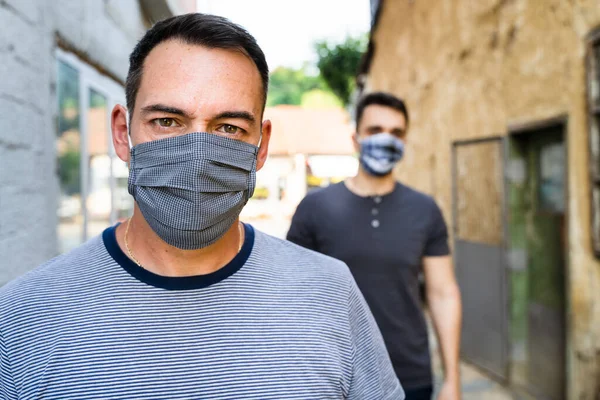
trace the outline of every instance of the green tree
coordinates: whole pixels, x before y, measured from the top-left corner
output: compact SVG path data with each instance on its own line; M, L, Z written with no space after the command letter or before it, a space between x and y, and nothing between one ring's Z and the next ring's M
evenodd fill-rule
M318 57L318 61L317 66L319 69L321 77L328 87L341 101L346 107L350 102L351 96L355 88L355 79L363 53L365 52L367 43L366 36L360 37L348 37L341 43L332 43L325 41L320 41L314 44Z
M314 76L306 73L306 68L296 69L285 67L277 67L271 74L267 102L267 106L273 106L282 104L297 105L302 105L302 98L305 93L315 89L327 89L318 75Z

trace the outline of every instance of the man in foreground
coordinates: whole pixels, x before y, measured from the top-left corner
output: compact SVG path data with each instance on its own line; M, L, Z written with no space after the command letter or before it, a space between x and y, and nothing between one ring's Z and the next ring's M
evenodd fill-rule
M78 248L42 266L0 289L0 399L44 398L49 399L403 399L403 391L395 375L378 329L345 264L260 233L238 221L239 213L254 191L256 172L266 160L271 130L270 121L262 121L269 73L264 55L250 34L224 18L193 13L159 22L142 38L131 55L126 90L128 111L119 105L112 112L113 143L118 156L130 165L129 190L136 203L133 217Z
M402 100L385 93L374 93L366 96L357 104L355 145L360 154L360 168L356 177L310 194L299 205L288 233L288 240L343 261L348 265L368 303L382 332L397 375L405 388L407 400L432 399L433 383L429 352L427 328L419 297L419 273L424 270L428 303L439 340L445 369L445 380L439 396L440 400L456 400L460 398L460 387L458 362L461 315L461 303L447 244L447 229L440 210L432 198L396 182L392 174L393 167L403 156L409 119L406 107Z

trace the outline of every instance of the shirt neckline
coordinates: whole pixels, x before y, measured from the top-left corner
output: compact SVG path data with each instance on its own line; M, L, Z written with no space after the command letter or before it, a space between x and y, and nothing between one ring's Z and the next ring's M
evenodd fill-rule
M401 184L399 182L395 182L393 190L387 193L380 195L376 195L362 196L357 194L350 190L344 181L339 183L344 189L348 193L352 196L359 199L364 200L372 200L376 198L383 200L387 198L391 198L393 196L398 193L401 188Z
M248 259L253 249L255 236L254 228L250 225L244 224L245 237L244 242L240 251L230 262L218 270L209 274L183 277L171 277L159 275L149 271L139 266L130 259L125 254L121 249L116 239L116 229L117 225L107 228L102 235L103 241L106 249L112 258L127 272L136 279L151 286L168 290L189 290L205 288L222 281L231 276L241 269Z

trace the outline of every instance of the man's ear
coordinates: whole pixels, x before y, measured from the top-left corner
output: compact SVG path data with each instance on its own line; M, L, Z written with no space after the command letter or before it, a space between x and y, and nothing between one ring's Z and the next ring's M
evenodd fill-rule
M111 114L111 123L113 146L118 157L124 162L129 163L130 154L128 125L127 122L127 109L121 105L115 105Z
M270 120L264 120L261 127L262 136L260 145L257 157L257 171L261 169L264 165L266 161L268 154L268 148L271 136L272 125Z
M358 153L360 152L360 144L358 140L358 133L356 132L354 132L352 136L352 139L355 151Z

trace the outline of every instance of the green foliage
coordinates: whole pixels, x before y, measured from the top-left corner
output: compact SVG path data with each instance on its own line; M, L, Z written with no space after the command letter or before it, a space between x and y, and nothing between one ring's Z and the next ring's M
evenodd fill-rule
M323 41L315 43L315 47L319 59L317 65L319 69L321 77L327 85L338 97L345 106L350 103L351 96L355 88L355 79L363 53L366 51L367 42L365 37L354 38L348 37L344 42L336 44Z
M267 106L273 106L282 104L295 105L302 105L302 97L305 93L315 89L325 89L325 86L319 77L307 74L304 68L300 69L296 69L285 67L278 67L271 73L270 78L269 91L267 99Z
M79 151L70 148L58 157L58 163L61 186L65 193L65 194L70 195L81 193L80 182L80 160L81 156Z
M60 136L63 132L79 128L79 78L78 71L63 62L59 62L58 69L58 96L59 108L58 133Z
M105 97L101 94L91 89L90 94L90 108L106 108L107 106L107 101Z
M365 36L357 38L347 37L343 43L333 43L322 41L315 43L318 59L317 67L319 71L319 75L313 75L307 72L307 68L296 69L285 67L276 68L271 74L267 102L267 106L274 106L282 104L297 105L308 107L316 107L347 106L350 102L352 94L355 88L355 77L361 60L367 44L367 38Z

